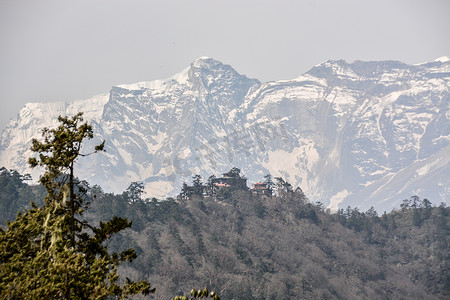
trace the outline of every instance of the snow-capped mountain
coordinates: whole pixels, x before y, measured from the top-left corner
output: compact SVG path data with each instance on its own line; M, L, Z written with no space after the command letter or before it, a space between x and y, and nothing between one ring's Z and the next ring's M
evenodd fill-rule
M168 79L113 87L110 93L71 103L30 103L25 106L3 132L0 143L0 165L38 178L38 170L29 170L25 161L32 155L30 148L32 138L40 138L41 128L55 126L59 115L72 115L82 110L93 126L96 138L90 144L106 139L106 153L80 159L78 173L80 177L109 190L121 192L133 181L144 181L148 195L160 197L177 194L183 181L190 182L193 174L201 174L204 178L212 174L218 175L236 165L253 182L259 181L267 174L281 176L295 186L300 186L312 201L320 201L334 209L350 205L366 209L373 206L379 210L390 210L404 199L416 194L435 203L450 202L450 63L448 57L418 65L408 65L397 61L363 62L328 61L318 65L296 79L263 83L240 74L231 67L211 58L202 57L193 62L188 68Z

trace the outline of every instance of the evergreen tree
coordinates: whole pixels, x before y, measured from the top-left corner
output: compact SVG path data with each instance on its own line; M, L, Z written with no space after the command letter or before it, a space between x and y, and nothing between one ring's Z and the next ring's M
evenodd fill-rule
M404 199L402 203L401 205L400 203L400 206L403 212L406 212L410 207L411 201L408 199Z
M239 168L235 167L233 167L230 171L224 174L226 176L234 178L241 178L240 173L241 170Z
M367 212L364 214L369 218L377 218L378 216L378 214L372 205Z
M124 285L118 285L117 265L123 261L131 261L137 256L132 248L119 254L110 254L104 244L111 235L131 226L131 222L123 218L114 218L96 227L83 220L82 215L87 206L81 193L80 184L74 176L75 163L78 158L103 150L104 142L97 146L92 153L81 154L82 141L93 138L92 127L83 121L81 112L72 118L59 117L60 125L55 129L44 128L43 133L44 142L33 140L32 150L39 155L29 159L31 167L42 166L46 169L40 180L48 192L43 207L34 206L23 214L19 213L15 221L7 222L7 230L0 229L0 299L39 299L43 298L60 299L104 299L111 295L122 298L139 293L148 294L153 291L147 281L134 282L127 279Z
M204 189L203 185L203 181L201 176L197 174L192 177L193 179L192 183L193 185L193 194L200 196L203 196L203 189Z
M186 199L186 198L190 198L193 193L193 191L192 187L187 185L187 183L183 182L183 183L180 194L181 198Z
M142 196L145 190L144 185L142 182L132 182L129 186L125 192L125 197L126 195L130 202L132 202L143 201Z
M277 191L280 195L280 191L282 193L292 193L293 191L292 185L281 177L275 177L276 182L275 186Z
M273 183L271 174L268 174L264 176L264 183L265 183L267 188L272 191L273 185L274 187L274 181Z
M215 175L212 175L208 177L206 185L207 187L207 193L210 195L214 194L214 184L216 180L217 179Z

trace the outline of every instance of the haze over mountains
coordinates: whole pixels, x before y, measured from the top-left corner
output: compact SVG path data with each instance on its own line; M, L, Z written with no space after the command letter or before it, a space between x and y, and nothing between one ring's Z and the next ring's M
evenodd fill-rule
M263 83L240 74L231 67L211 58L203 57L193 62L189 67L169 79L113 87L109 93L70 103L28 103L2 132L0 144L0 166L32 174L36 180L40 171L27 169L27 160L32 154L30 148L32 138L40 138L41 128L57 126L58 115L73 115L81 110L93 126L95 138L90 145L106 139L105 154L84 158L79 161L78 175L92 184L99 184L106 190L121 192L133 181L144 181L149 196L164 197L177 194L183 181L190 182L193 174L200 174L205 178L212 174L219 175L236 165L251 183L261 180L264 175L281 176L295 187L300 186L311 201L322 201L329 208L357 206L364 210L373 205L377 210L388 210L399 205L402 200L416 194L435 203L450 201L450 60L444 57L432 62L415 65L408 65L397 61L363 62L328 61L314 67L296 79Z

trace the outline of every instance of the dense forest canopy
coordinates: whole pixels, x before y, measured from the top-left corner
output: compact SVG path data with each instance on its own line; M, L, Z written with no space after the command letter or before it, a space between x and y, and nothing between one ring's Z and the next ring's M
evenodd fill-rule
M106 193L98 186L88 186L87 198L90 206L84 217L91 222L111 219L115 216L134 220L131 228L119 233L107 243L109 251L115 252L130 248L136 249L137 257L133 263L125 263L119 267L119 274L134 280L149 280L156 289L153 297L157 299L169 299L175 294L183 295L194 287L215 288L224 299L283 299L300 297L307 299L380 299L385 298L444 299L450 296L449 247L449 229L450 209L443 204L433 206L430 201L414 196L404 201L397 211L379 214L373 209L361 213L357 208L342 209L335 213L327 212L321 203L311 204L301 190L281 189L274 197L256 196L242 190L233 191L229 198L220 200L196 195L186 200L143 198L142 184L134 182L121 194ZM0 204L5 207L0 216L4 220L26 206L6 204L19 202L22 189L42 190L40 186L29 186L18 173L4 170L0 174L0 188ZM11 195L17 195L14 202ZM284 184L278 179L279 186Z

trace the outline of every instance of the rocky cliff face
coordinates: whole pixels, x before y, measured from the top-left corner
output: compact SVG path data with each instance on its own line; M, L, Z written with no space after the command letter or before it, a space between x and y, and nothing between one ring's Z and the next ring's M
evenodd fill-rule
M358 206L364 209L374 206L380 210L388 210L415 193L436 203L443 201L450 202L450 61L446 59L419 65L409 65L392 61L347 63L343 61L326 61L294 80L263 83L239 74L229 66L210 58L200 58L180 73L166 80L116 86L107 94L69 104L59 103L46 104L36 103L26 105L3 132L0 145L0 165L23 172L30 172L26 165L31 139L40 137L40 128L55 126L58 115L71 115L82 110L94 127L96 138L93 144L105 138L107 153L80 160L79 176L110 190L121 192L132 181L144 181L149 196L166 196L176 194L183 181L190 182L193 174L201 174L204 178L211 174L221 174L236 165L251 181L259 181L267 173L284 178L295 186L300 186L312 201L321 201L332 208ZM36 179L39 173L33 170Z

